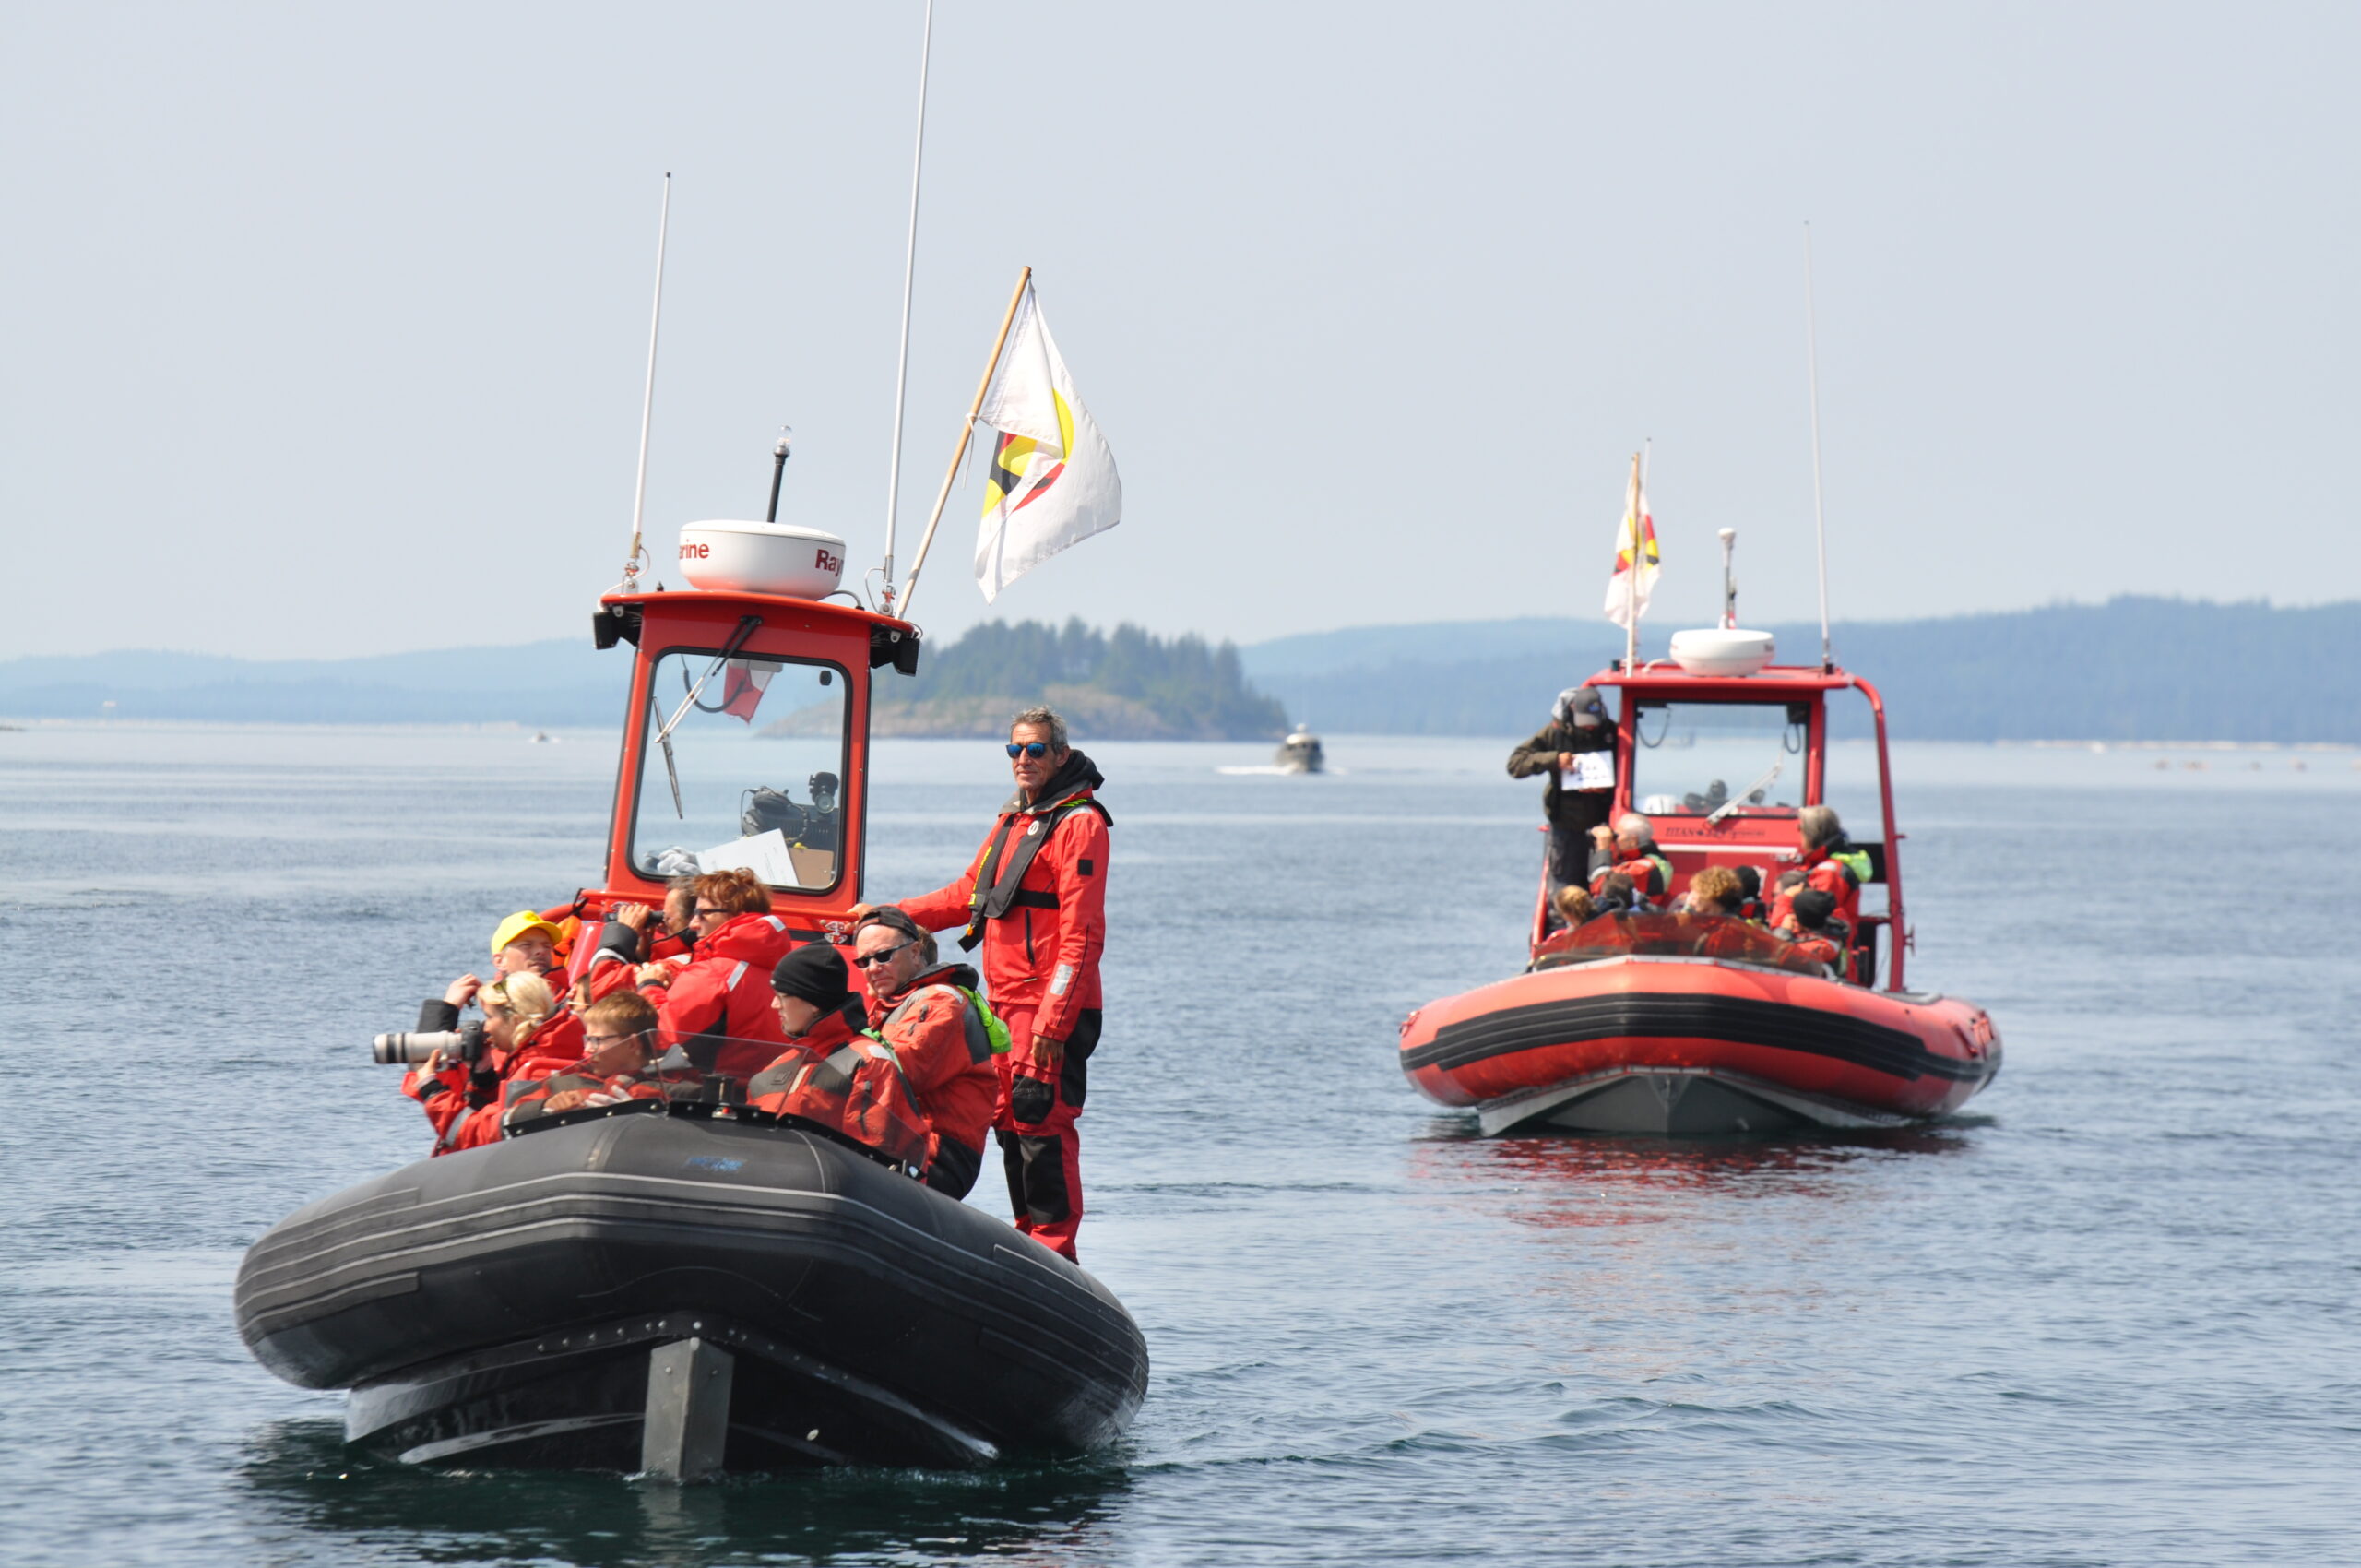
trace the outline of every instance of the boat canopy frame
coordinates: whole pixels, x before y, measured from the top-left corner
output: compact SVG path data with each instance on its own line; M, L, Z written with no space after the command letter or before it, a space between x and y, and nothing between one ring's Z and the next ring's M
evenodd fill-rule
M1678 701L1701 704L1809 705L1803 805L1824 803L1828 696L1845 691L1857 691L1868 701L1874 729L1881 826L1880 880L1887 890L1886 909L1863 915L1856 938L1876 943L1876 930L1888 927L1886 991L1905 990L1905 953L1911 944L1906 921L1900 845L1904 837L1895 822L1887 719L1881 695L1871 682L1834 666L1771 666L1750 675L1698 675L1668 663L1650 662L1628 671L1619 662L1587 678L1589 686L1621 692L1612 817L1637 811L1633 790L1640 707L1644 703ZM1659 849L1679 866L1682 856L1700 861L1714 851L1762 854L1770 859L1793 861L1800 850L1791 814L1758 815L1733 814L1717 823L1698 815L1651 816ZM1536 910L1535 939L1538 944L1548 918L1546 875L1541 908Z

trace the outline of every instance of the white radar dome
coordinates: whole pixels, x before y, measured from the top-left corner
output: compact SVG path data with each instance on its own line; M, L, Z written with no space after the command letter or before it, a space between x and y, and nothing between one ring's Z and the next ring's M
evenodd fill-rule
M838 536L798 525L718 519L686 524L680 534L679 569L693 588L705 590L752 592L802 599L818 599L840 587L847 545Z
M1744 676L1758 672L1771 662L1774 652L1774 639L1771 633L1732 628L1710 628L1675 632L1670 642L1671 658L1688 673L1703 676Z

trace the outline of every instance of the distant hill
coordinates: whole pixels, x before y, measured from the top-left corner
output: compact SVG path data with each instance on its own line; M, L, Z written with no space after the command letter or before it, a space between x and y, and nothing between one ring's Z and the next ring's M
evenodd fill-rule
M2123 596L2103 603L1916 621L1838 623L1832 634L1838 662L1880 687L1895 737L1955 740L2138 740L2361 743L2361 602L2297 608ZM1277 639L1241 650L1247 675L1287 705L1292 717L1327 731L1493 735L1527 734L1543 721L1554 695L1621 656L1622 634L1604 620L1524 620L1350 629ZM1816 662L1818 624L1774 626L1782 662ZM1672 627L1643 624L1643 658L1663 658ZM1839 715L1862 710L1845 730L1867 732L1864 705L1841 703Z
M11 718L119 718L286 722L522 723L528 726L621 724L629 650L599 653L587 632L582 636L517 646L469 647L338 659L263 661L159 650L128 650L77 657L32 657L0 662L0 715Z
M925 654L918 678L880 683L882 733L995 733L1012 708L1046 697L1065 707L1081 735L1275 738L1292 718L1325 731L1508 736L1531 732L1558 692L1620 656L1621 636L1603 620L1523 619L1354 628L1284 637L1239 649L1190 636L1164 640L1133 627L989 624ZM1958 740L2138 740L2361 742L2361 602L2296 608L2122 597L2107 602L1922 621L1839 623L1833 636L1839 661L1880 685L1897 737ZM88 718L616 726L623 717L624 651L597 652L582 638L334 660L255 661L153 650L0 660L0 719ZM1775 625L1783 660L1810 661L1819 647L1817 625ZM1643 656L1662 657L1671 627L1647 624Z
M1078 735L1109 739L1275 740L1285 733L1287 720L1281 706L1246 683L1238 649L1227 642L1215 646L1193 635L1165 639L1126 624L1106 634L1074 618L1061 629L1038 622L980 624L948 647L929 649L914 680L881 683L873 712L873 730L883 735L1000 736L1014 711L1044 700L1058 710Z

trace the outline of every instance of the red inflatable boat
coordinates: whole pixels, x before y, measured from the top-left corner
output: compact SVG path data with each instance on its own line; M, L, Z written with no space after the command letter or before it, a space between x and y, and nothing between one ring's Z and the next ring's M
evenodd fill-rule
M1865 871L1864 903L1838 973L1756 925L1730 918L1665 914L1604 915L1573 931L1552 931L1546 871L1526 973L1422 1006L1402 1026L1401 1067L1419 1091L1445 1105L1476 1109L1485 1134L1536 1128L1682 1134L1892 1126L1956 1111L1998 1073L2002 1048L1987 1013L1967 1002L1904 989L1907 940L1882 702L1870 683L1835 668L1795 668L1724 658L1602 671L1589 684L1619 692L1613 809L1647 815L1672 874L1667 900L1708 864L1758 867L1766 889L1801 858L1797 813L1823 801L1829 696L1857 690L1873 717L1882 822L1875 840L1856 844L1851 863Z

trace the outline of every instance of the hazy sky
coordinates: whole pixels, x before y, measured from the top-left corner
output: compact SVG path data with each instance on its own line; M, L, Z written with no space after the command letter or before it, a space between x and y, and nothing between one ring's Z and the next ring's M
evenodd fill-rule
M1031 263L1062 348L1122 469L1128 519L1017 584L998 610L1257 638L1347 624L1598 611L1627 457L1647 437L1667 570L1653 634L1706 614L1717 591L1714 529L1738 527L1747 620L1813 613L1801 222L1816 235L1832 591L1838 616L1906 616L2142 591L2305 602L2361 595L2355 485L2342 465L2361 416L2359 9L2347 6L941 5L938 9L903 497L906 561L1018 266ZM153 645L260 656L355 653L576 634L626 545L659 175L677 175L647 514L659 561L683 520L760 514L776 426L798 432L783 516L846 534L858 568L880 555L920 6L872 0L856 6L15 6L1 19L0 503L14 579L0 655ZM967 568L979 490L967 477L916 606L939 638L984 613Z

